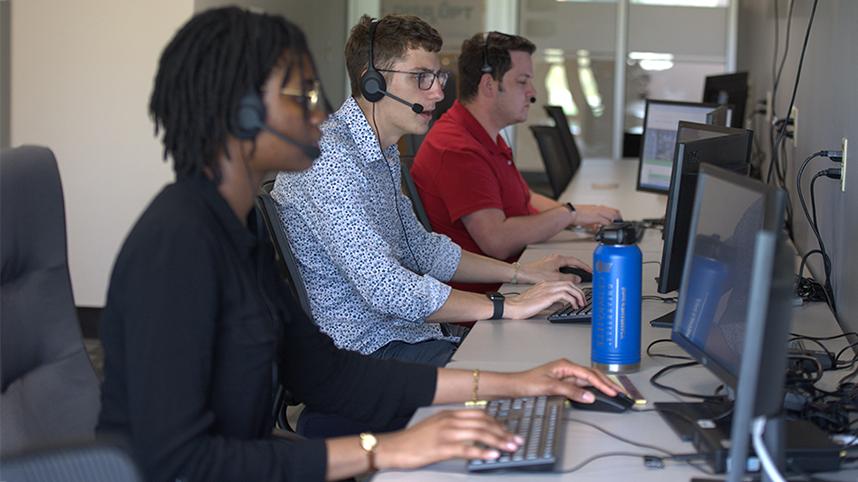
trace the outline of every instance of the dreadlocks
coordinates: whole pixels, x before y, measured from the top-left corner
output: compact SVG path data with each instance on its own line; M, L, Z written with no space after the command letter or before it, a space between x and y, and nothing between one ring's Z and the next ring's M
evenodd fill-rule
M285 62L287 80L293 66L302 67L306 58L313 62L304 35L298 27L282 17L253 12L235 7L225 7L206 11L196 15L180 29L162 53L149 106L150 113L155 123L155 135L163 130L164 159L172 155L177 178L198 174L207 168L219 179L220 173L216 160L218 152L225 149L227 135L231 132L240 98L249 93L258 92L278 62Z

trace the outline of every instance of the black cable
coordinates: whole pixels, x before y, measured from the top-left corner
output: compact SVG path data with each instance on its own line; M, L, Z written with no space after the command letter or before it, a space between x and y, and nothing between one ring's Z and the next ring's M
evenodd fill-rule
M786 131L786 127L791 116L792 109L794 105L801 74L803 63L816 10L818 4L818 0L814 0L805 35L798 66L796 72L796 76L789 106L786 112L786 121L781 125L775 145L776 147L782 142ZM766 182L770 184L773 166L778 163L777 156L778 151L777 148L772 151L773 158L770 164Z
M667 373L675 369L690 367L698 365L700 364L696 361L687 362L679 363L667 366L661 369L650 378L650 383L654 386L662 390L667 391L682 396L692 398L697 398L708 401L721 401L725 398L723 396L698 394L686 392L680 390L663 384L657 381L660 378Z
M858 336L858 332L852 331L836 335L822 337L818 337L807 335L800 334L791 332L790 336L795 337L792 339L801 339L821 341L829 341L841 338L845 338L853 335Z
M648 345L645 351L646 355L652 358L662 358L682 360L693 360L689 357L684 355L677 355L656 353L652 353L651 349L655 346L662 343L675 343L673 340L665 338L666 339L659 339L655 340Z
M663 458L656 455L631 452L624 452L618 451L616 452L608 452L592 456L577 464L568 469L564 469L559 472L564 473L571 473L579 470L585 466L599 459L610 457L639 457L645 460L649 457L659 459Z
M803 255L799 266L798 275L803 277L804 273L804 269L807 263L809 257L814 254L818 254L823 255L822 251L818 249L813 249Z
M839 322L836 306L834 302L830 281L831 273L831 262L826 250L825 245L819 232L817 225L813 223L801 187L801 178L810 161L817 157L827 154L827 151L818 151L804 160L796 175L796 188L801 207L816 239L818 243L819 249L822 253L824 273L826 278L823 287L826 292L826 296L829 300L829 305L836 320Z
M813 225L818 226L818 222L816 205L815 198L815 182L820 178L826 176L825 170L821 170L814 175L811 180L810 185L811 210L812 216L812 221Z
M835 363L837 362L842 354L855 347L858 346L858 342L854 343L852 343L847 346L839 351L835 356L834 359ZM854 364L856 360L855 361L854 359L850 362Z
M775 77L772 92L772 97L775 98L781 76L789 50L791 25L793 9L795 1L794 0L790 0L787 19L784 52L777 72L777 76Z
M812 214L812 224L818 236L818 225L817 212L815 198L815 183L817 179L831 176L831 169L822 169L815 174L811 180L810 185L811 208ZM822 253L824 266L827 270L825 274L826 276L824 287L826 297L832 310L836 309L833 303L833 286L830 281L831 273L831 260L823 245L820 244L820 250Z
M621 442L640 448L652 450L659 452L671 457L676 455L674 453L660 447L639 442L636 442L611 432L593 423L572 417L564 417L564 420L571 422L578 423L592 428Z
M774 38L771 71L772 82L773 90L776 83L777 74L776 71L779 46L779 13L778 8L779 0L773 0L774 28ZM772 106L769 107L774 111L774 95L772 95Z
M375 128L376 139L382 156L385 161L385 168L389 175L394 192L394 197L395 207L406 243L406 245L413 260L418 270L420 275L425 274L421 266L410 245L410 242L399 207L398 200L400 192L397 192L396 183L390 168L390 164L383 147L380 139L380 135L375 116L375 103L373 103L371 115L373 124Z
M834 354L823 345L820 340L809 338L797 336L789 339L789 342L796 341L800 341L805 340L815 344L816 346L820 347L823 352L834 359Z

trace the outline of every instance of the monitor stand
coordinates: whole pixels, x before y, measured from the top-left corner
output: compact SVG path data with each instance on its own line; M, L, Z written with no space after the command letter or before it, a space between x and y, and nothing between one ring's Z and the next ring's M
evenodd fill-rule
M674 321L676 312L675 310L659 317L654 319L649 322L652 327L661 328L665 328L672 329L674 325Z

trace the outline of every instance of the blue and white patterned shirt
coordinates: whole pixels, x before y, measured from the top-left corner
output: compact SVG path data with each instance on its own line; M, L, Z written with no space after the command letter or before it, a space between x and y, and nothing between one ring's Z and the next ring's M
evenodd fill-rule
M461 259L461 249L446 236L428 233L415 217L410 200L401 193L400 160L396 144L385 150L387 161L383 158L375 134L354 98L349 97L340 109L322 125L321 156L308 171L279 173L272 194L287 232L308 292L314 320L340 347L368 354L395 340L412 343L430 339L444 338L437 323L425 323L425 318L444 305L452 289L441 281L450 281Z

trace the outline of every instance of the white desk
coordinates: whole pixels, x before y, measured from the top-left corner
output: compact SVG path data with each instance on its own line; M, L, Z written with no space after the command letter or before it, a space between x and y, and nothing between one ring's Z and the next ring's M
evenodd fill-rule
M664 217L667 200L667 195L636 191L638 168L638 160L587 159L583 162L578 172L562 195L561 201L585 204L603 204L621 209L625 219L636 219Z
M562 356L583 365L590 365L590 325L552 324L542 317L528 320L479 321L454 355L449 367L507 371L523 370ZM596 461L571 474L519 472L468 474L463 461L449 461L414 471L384 471L372 479L380 482L442 480L458 481L466 479L484 481L529 480L569 480L582 481L631 480L645 482L688 481L691 477L707 477L688 465L669 463L666 469L646 469L640 458L611 457ZM636 161L617 161L595 160L586 162L562 198L579 203L599 203L619 207L628 220L663 216L665 196L634 192L637 169ZM635 441L654 445L676 453L694 453L693 445L681 441L655 412L616 414L572 411L570 415L595 423L607 430ZM652 452L624 444L587 426L569 421L566 426L563 467L571 467L594 455L616 451L646 453ZM549 242L529 247L523 255L523 261L535 260L549 252L569 253L590 262L595 244L591 236L565 231ZM795 332L820 336L839 334L839 329L824 304L818 303L796 309L793 323ZM641 371L628 376L648 401L647 409L656 401L676 401L678 397L653 387L648 380L659 369L675 361L648 357L642 353ZM676 370L663 380L670 385L689 392L710 393L721 383L702 366ZM647 321L673 310L676 306L658 301L643 301L642 306L642 351L652 340L671 337L669 330L650 327ZM661 255L661 237L658 231L648 230L641 245L644 261L659 260ZM644 264L643 269L643 295L656 294L654 277L658 274L658 264ZM450 405L419 409L411 423L442 409L461 407ZM823 475L828 480L856 480L858 471ZM682 354L682 350L672 344L656 346L654 352ZM501 292L518 291L524 287L509 284L502 287ZM844 339L826 345L832 348L847 346ZM587 189L594 184L618 187L607 189Z

